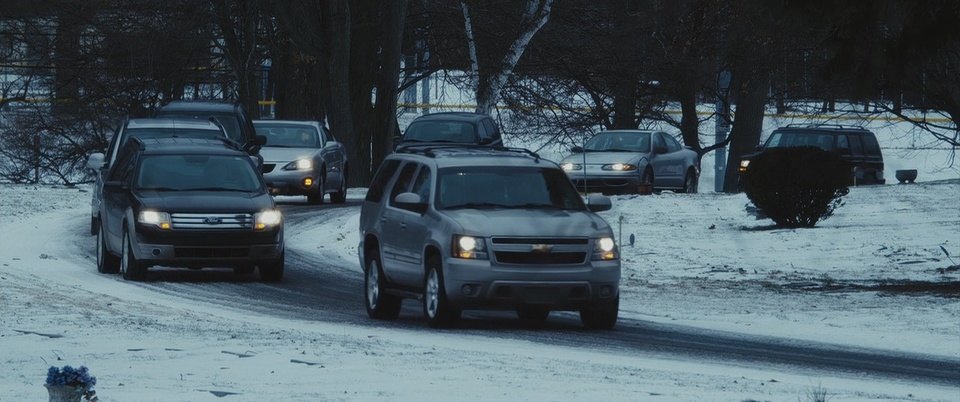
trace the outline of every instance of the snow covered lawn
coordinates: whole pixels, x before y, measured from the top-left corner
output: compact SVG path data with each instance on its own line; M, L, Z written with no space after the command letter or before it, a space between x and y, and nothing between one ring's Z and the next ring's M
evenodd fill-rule
M0 401L44 400L43 378L49 365L86 365L99 380L96 388L102 401L411 400L784 400L806 400L821 386L832 401L883 399L908 400L957 400L958 389L901 382L782 372L772 368L706 363L688 358L642 357L471 335L456 332L367 327L275 318L232 311L149 291L96 272L92 258L93 240L87 233L89 192L45 187L0 186L0 210L6 218L4 242L0 242ZM745 213L745 196L707 193L694 195L670 194L614 198L614 209L603 216L616 228L623 216L624 262L622 316L655 322L960 358L960 273L954 268L960 261L960 180L855 188L835 216L812 229L780 230ZM358 210L352 209L323 225L303 225L288 232L288 246L303 251L321 251L342 260L333 263L360 269L355 255ZM637 242L631 247L626 240L632 233Z

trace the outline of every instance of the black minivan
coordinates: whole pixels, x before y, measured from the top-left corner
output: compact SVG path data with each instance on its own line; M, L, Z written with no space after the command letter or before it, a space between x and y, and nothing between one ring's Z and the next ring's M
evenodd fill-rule
M776 129L771 134L764 145L758 147L758 152L742 156L738 172L743 173L749 169L750 161L767 149L791 147L818 147L826 151L835 152L854 166L851 179L851 185L885 184L883 158L879 144L874 134L860 126L828 125L819 125L790 125Z

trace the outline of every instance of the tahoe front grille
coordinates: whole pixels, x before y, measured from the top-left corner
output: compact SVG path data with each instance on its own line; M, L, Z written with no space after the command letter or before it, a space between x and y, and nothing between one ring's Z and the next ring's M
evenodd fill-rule
M226 248L222 247L214 248L188 247L175 247L174 251L176 258L241 258L249 256L249 248Z
M171 217L173 229L196 230L231 230L252 229L253 225L253 215L246 213L235 214L213 213L172 213Z
M569 264L579 264L584 263L586 256L586 252L520 252L498 251L494 253L498 262L509 264L525 264L529 265L534 264L550 265Z

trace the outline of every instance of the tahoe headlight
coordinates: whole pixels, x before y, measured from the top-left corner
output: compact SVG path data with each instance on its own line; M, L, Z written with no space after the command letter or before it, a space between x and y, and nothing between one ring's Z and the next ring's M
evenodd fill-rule
M607 164L602 166L602 170L613 171L630 171L638 169L636 165L621 163L615 163L613 164Z
M747 171L748 167L750 163L750 160L741 160L739 167L739 172L743 172Z
M289 163L283 167L283 170L309 170L313 168L312 160L308 159L299 159Z
M282 222L282 214L277 210L267 210L254 214L254 230L263 230L267 228L279 226Z
M593 260L614 260L618 258L617 248L614 239L611 237L603 237L595 239L594 243Z
M471 236L459 235L453 235L453 256L458 258L471 259L487 259L488 257L486 251L484 238Z
M579 164L569 163L570 162L561 164L561 168L565 171L576 171L581 170L583 169L582 165Z
M166 212L161 212L153 210L143 210L139 212L137 219L138 223L146 225L152 225L165 230L171 229L172 226L170 214Z

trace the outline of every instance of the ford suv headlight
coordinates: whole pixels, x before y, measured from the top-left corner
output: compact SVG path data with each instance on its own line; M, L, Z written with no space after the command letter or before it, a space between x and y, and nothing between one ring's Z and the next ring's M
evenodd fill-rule
M153 210L143 210L139 212L137 219L138 223L146 225L151 225L166 230L171 229L172 226L170 214L166 212L161 212Z
M488 255L485 248L485 242L484 238L471 236L459 235L453 235L453 256L458 258L471 259L487 259Z
M578 171L583 169L582 165L579 164L569 163L570 162L561 164L561 168L565 171Z
M603 237L595 239L592 260L614 260L618 258L617 248L614 239L611 237Z
M262 230L273 227L279 226L282 222L282 216L279 210L265 210L254 215L254 230Z
M299 159L286 164L283 168L283 170L309 170L313 168L312 160L308 159Z
M615 163L613 164L606 164L601 167L602 170L611 171L627 171L638 170L636 165L621 163Z

